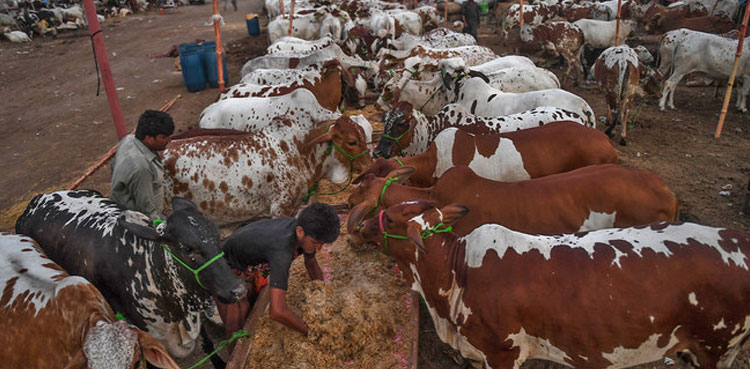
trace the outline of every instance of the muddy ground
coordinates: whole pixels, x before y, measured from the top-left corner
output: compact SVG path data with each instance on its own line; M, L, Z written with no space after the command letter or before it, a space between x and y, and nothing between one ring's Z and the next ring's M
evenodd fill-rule
M66 188L118 142L103 87L97 97L97 80L91 46L86 29L62 34L56 39L35 39L33 43L20 46L0 41L0 175L0 231L10 231L29 199L38 193ZM679 199L682 219L709 225L750 231L750 217L741 213L740 208L750 175L748 152L750 145L750 114L741 115L730 109L720 140L713 137L722 101L713 97L713 87L693 88L682 86L677 90L674 111L659 112L654 98L643 100L637 121L629 132L627 146L617 146L622 165L651 170L662 176L674 189ZM180 72L175 70L176 58L155 56L168 53L175 44L213 39L213 28L209 25L211 5L198 5L166 10L164 16L154 11L124 18L110 18L102 25L107 51L128 131L134 129L138 116L146 109L157 109L174 97L180 96L168 111L174 117L179 132L196 125L199 113L218 97L218 89L209 89L196 93L186 92ZM224 12L226 24L222 29L222 40L226 47L230 83L237 83L240 67L248 59L263 53L267 43L265 32L259 37L248 36L245 24L245 13L259 13L258 4L242 0L237 11ZM423 368L461 368L443 352L451 351L437 339L428 314L421 315L420 354L419 366ZM598 116L606 113L604 97L594 86L568 88L588 101ZM105 195L109 193L109 166L108 162L79 187L98 189ZM483 24L480 29L480 44L492 47L498 53L507 53L491 25ZM746 354L734 366L749 368ZM552 70L561 77L559 65ZM192 364L192 358L180 364Z

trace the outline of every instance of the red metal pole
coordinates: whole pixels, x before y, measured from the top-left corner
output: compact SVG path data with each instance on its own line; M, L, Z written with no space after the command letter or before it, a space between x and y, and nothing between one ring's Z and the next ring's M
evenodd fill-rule
M616 25L616 29L614 46L618 46L619 44L619 33L621 17L620 12L621 14L621 0L618 0L617 10Z
M289 21L288 36L291 36L293 25L293 20L295 4L295 0L292 0L291 5L290 13L289 17Z
M215 34L217 65L217 70L219 90L222 94L225 90L225 83L223 75L222 50L221 41L220 24L220 20L218 8L218 0L213 0L213 22Z
M84 0L83 3L86 16L89 26L89 30L94 46L96 60L99 66L102 80L104 84L113 120L118 136L120 139L127 135L127 131L119 102L115 84L113 79L101 30L93 2L93 0Z
M744 41L748 22L748 18L750 15L750 1L747 1L743 21L740 32L738 42L738 46L734 62L732 71L727 84L727 88L722 108L715 132L715 136L714 137L718 139L720 137L724 122L727 112L733 86L740 59L742 54Z

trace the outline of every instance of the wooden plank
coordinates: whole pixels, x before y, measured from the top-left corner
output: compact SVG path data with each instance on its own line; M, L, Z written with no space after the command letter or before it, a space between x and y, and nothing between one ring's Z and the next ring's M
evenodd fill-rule
M251 334L251 336L238 339L228 363L226 369L243 369L250 353L253 335L257 329L260 319L264 314L268 307L270 302L270 289L268 285L265 285L260 291L255 303L252 308L249 316L243 328Z

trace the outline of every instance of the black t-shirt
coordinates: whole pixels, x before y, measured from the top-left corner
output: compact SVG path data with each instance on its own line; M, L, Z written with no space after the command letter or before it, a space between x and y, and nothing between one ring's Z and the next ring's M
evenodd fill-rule
M224 243L222 247L230 267L239 270L244 270L249 266L253 266L268 263L270 270L270 287L286 290L288 279L289 269L295 256L297 238L296 233L297 219L292 217L279 218L259 220L244 226L233 233ZM300 248L299 253L303 253Z

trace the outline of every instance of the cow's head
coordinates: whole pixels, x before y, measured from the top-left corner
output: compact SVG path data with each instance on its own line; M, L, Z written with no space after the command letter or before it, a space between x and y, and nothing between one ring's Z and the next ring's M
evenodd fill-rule
M354 184L359 184L366 175L372 174L376 177L385 177L393 170L401 167L398 161L384 158L377 158L373 164L356 178L351 182Z
M658 70L646 65L641 63L639 66L640 80L640 87L642 90L641 94L647 93L655 96L660 99L662 95L662 85L663 76Z
M369 154L367 135L363 128L348 116L342 115L334 123L326 122L312 131L305 145L305 151L320 144L330 144L329 152L323 164L326 178L335 183L342 183L351 178L353 171L363 171L373 162Z
M384 118L384 131L382 137L373 153L373 157L382 157L387 158L400 153L402 149L410 145L413 135L413 125L416 123L412 116L413 106L407 102L399 102L390 110L385 113Z
M356 228L365 219L373 216L379 210L384 209L383 199L389 187L393 184L402 184L410 178L415 172L415 168L411 167L400 167L391 171L383 178L377 177L373 174L368 174L361 178L359 185L353 190L347 201L351 211L347 221L347 229L350 235L356 233Z
M443 86L451 93L457 96L462 84L463 78L479 77L483 78L487 83L489 80L483 73L470 70L462 58L458 57L454 58L449 58L441 60L438 65L439 69L440 69L443 81Z
M183 282L188 286L193 285L197 291L202 287L218 297L222 302L231 303L246 294L247 290L245 285L232 272L219 249L219 234L217 226L203 215L192 201L179 197L173 197L172 202L173 213L162 223L155 227L151 227L138 223L128 221L126 216L121 216L118 220L119 224L137 236L143 238L161 243L169 257L175 259L180 275L185 277Z
M65 369L75 369L83 367L94 369L127 369L138 368L137 364L143 359L159 368L179 369L179 367L169 355L163 345L150 335L137 328L130 326L124 321L109 322L105 320L97 320L89 325L82 347L65 367Z
M427 200L416 200L403 202L380 212L375 216L367 220L360 230L361 236L366 242L377 244L384 252L405 263L412 262L416 255L416 250L429 253L429 249L424 246L425 240L438 234L450 231L450 227L468 213L468 208L462 205L454 204L448 205L442 208L438 208L436 202Z

